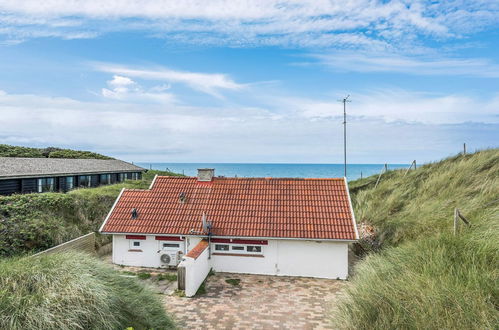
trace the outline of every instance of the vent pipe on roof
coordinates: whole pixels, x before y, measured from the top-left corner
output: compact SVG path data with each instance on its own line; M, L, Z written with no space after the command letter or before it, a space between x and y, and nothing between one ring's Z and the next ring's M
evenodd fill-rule
M212 180L214 176L214 169L206 168L202 169L198 169L198 181L208 182L212 181Z
M133 219L137 219L138 215L138 212L136 208L133 208L131 212L131 218Z
M187 198L186 194L185 192L181 192L179 195L179 202L183 204L186 202Z

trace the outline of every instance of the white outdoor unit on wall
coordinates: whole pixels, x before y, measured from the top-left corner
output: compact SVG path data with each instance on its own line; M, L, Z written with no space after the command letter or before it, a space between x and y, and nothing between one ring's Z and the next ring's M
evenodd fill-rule
M174 242L165 242L160 242L160 247L159 256L162 267L176 267L180 263L183 253L184 241Z

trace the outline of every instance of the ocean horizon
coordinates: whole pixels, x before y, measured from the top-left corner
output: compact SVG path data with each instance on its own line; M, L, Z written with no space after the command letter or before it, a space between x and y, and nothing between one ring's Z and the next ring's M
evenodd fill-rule
M189 176L197 176L197 168L215 168L215 176L236 177L265 177L288 178L321 178L344 177L344 164L314 164L270 163L171 163L149 162L137 162L136 165L149 169L160 170L166 170ZM347 164L347 179L352 180L380 173L385 164ZM388 169L408 168L411 164L388 164Z

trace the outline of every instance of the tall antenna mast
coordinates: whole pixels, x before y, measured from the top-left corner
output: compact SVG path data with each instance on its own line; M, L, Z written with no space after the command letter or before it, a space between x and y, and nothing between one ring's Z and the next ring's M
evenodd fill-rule
M346 136L347 138L346 131L346 123L347 125L346 116L346 103L352 101L348 100L348 99L350 95L347 95L346 97L338 101L343 103L344 117L343 126L344 124L344 177L347 177L347 157Z

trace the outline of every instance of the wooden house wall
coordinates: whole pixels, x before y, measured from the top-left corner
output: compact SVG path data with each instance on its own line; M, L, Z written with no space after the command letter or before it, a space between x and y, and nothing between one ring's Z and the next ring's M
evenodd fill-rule
M27 178L25 179L10 179L0 180L0 195L8 195L16 193L30 193L38 191L38 178ZM66 186L66 176L59 177L54 177L54 191L61 191L65 192L68 190ZM100 174L96 174L91 176L91 187L96 187L100 185ZM116 172L114 173L110 173L111 177L111 183L115 183L120 182L119 180L120 172ZM73 188L77 188L79 185L79 176L73 176L74 184ZM132 172L126 173L126 178L131 181L132 178ZM142 172L138 172L138 179L142 179Z
M22 188L21 185L21 181L16 179L12 179L8 180L0 180L0 195L7 195L16 193L20 193Z

